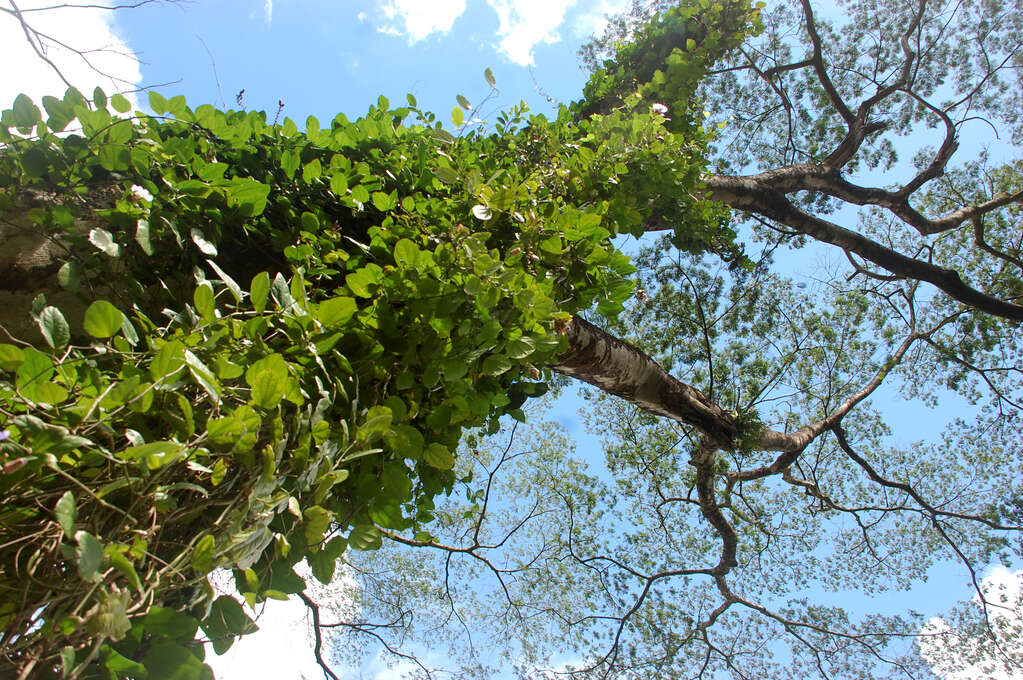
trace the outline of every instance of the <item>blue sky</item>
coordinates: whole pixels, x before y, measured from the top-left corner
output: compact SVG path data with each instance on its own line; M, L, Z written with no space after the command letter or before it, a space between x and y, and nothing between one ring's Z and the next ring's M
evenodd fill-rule
M102 76L79 58L51 44L46 52L84 93L100 84L108 93L156 85L165 96L184 94L193 107L205 103L236 108L236 95L244 88L243 107L266 111L272 120L281 100L284 114L301 123L311 114L326 122L340 112L357 117L383 94L395 105L402 105L408 92L445 122L460 93L476 104L489 93L482 72L491 68L500 91L479 111L484 120L524 99L534 111L551 112L550 98L565 104L578 96L585 79L575 52L588 36L602 28L605 15L628 6L626 0L190 0L177 3L158 2L133 10L107 12L87 8L28 14L37 28L81 50L103 50L87 55ZM260 639L247 641L233 669L220 663L221 678L275 677L280 678L317 677L315 668L298 665L312 657L306 650L274 650L265 640L287 638L283 631L295 631L302 609L274 603L275 613L261 624L272 632ZM28 46L19 25L0 14L0 56L8 67L0 81L0 108L7 108L20 91L35 98L63 93L64 85ZM574 413L581 401L569 399L554 414L580 442L579 450L594 450L594 440L585 436ZM936 573L932 592L946 590L962 582L961 573ZM382 680L395 676L378 664L362 669L364 677ZM53 0L20 0L22 10L54 4ZM286 665L274 670L274 658Z

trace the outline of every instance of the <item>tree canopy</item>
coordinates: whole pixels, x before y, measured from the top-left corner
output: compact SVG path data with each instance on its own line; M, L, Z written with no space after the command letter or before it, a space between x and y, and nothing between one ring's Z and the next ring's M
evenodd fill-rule
M17 677L210 677L198 637L219 653L255 626L236 598L213 591L209 574L232 568L238 595L249 604L297 596L320 614L295 566L307 561L313 578L328 584L344 564L361 578L362 614L338 626L389 645L434 631L479 610L522 676L645 677L928 677L927 652L967 663L939 645L971 634L979 661L1012 672L1021 662L1014 628L997 625L978 582L984 565L1020 555L1019 325L1023 254L1017 219L1023 188L1014 147L978 151L969 136L983 126L1018 142L1022 14L1009 2L848 3L841 18L812 7L700 1L636 5L583 51L592 75L579 100L546 117L516 106L484 129L466 130L467 101L460 99L448 127L410 97L398 107L382 97L362 118L296 122L149 94L150 114L103 92L17 100L0 117L0 238L13 245L0 254L0 428L0 650ZM857 613L812 597L833 589L876 595L906 589L947 558L966 565L983 603L981 621L964 614L939 630L913 614ZM564 383L564 375L591 385L589 419L605 437L606 475L584 470L558 432L527 419L528 400ZM963 415L926 442L898 440L899 420L870 399L889 384L907 400L966 403ZM810 290L796 286L775 261L798 249L841 254ZM493 673L463 641L466 676ZM623 234L642 238L627 255Z

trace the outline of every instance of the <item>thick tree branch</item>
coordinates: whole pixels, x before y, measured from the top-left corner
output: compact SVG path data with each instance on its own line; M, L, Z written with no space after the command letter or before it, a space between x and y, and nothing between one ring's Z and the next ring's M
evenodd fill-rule
M1023 321L1023 306L1007 302L988 295L966 284L956 271L911 258L855 232L800 210L780 191L764 186L754 177L728 177L715 175L707 179L708 192L713 198L734 208L753 212L783 224L818 241L837 246L879 266L896 275L931 283L954 299L980 311L1016 321ZM982 205L989 205L1002 200L997 198ZM1022 191L1016 197L1023 197ZM1010 202L1007 198L1001 204Z

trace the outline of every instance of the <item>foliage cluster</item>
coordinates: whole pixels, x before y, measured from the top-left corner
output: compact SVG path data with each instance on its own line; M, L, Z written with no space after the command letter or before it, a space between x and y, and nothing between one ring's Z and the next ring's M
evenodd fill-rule
M30 312L41 334L0 343L0 504L0 625L6 658L42 676L208 678L196 630L221 652L253 625L233 598L214 593L205 578L214 568L233 568L239 592L250 604L304 590L292 567L306 558L318 580L328 582L343 551L379 547L381 529L410 530L427 542L435 497L453 489L454 450L465 427L496 429L500 416L520 419L523 399L547 391L542 379L565 342L558 331L573 313L592 307L613 317L632 294L632 265L610 242L619 232L639 233L651 205L688 227L680 237L688 250L741 258L721 209L693 207L678 188L697 184L707 135L672 136L662 115L651 111L575 120L566 109L554 120L528 115L523 105L499 117L493 132L454 138L409 96L408 106L393 108L384 97L358 120L267 123L265 114L188 107L183 97L149 96L153 116L131 111L126 99L97 90L90 101L72 88L63 98L45 97L41 110L23 95L0 118L0 213L5 233L32 232L59 246L63 261L31 270L46 289L75 293L81 308L60 309L39 295Z

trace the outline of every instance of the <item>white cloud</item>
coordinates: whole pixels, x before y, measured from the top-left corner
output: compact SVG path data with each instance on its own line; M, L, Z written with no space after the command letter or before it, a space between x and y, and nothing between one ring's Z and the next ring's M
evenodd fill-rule
M628 6L629 0L485 0L497 15L499 23L494 47L514 63L525 66L533 64L533 52L537 45L558 43L562 38L561 30L569 10L578 4L579 9L572 18L570 30L573 36L582 37L602 31L606 23L606 16L623 10ZM384 20L377 30L388 35L406 36L411 45L435 33L443 33L451 30L455 20L465 12L467 0L389 0L380 7Z
M498 34L501 38L497 47L514 63L525 66L533 64L533 49L540 43L552 44L560 41L561 37L557 29L561 26L568 8L575 4L575 0L487 0L498 15L499 21Z
M434 33L443 33L449 31L457 18L466 10L466 0L432 0L428 3L421 0L391 0L381 7L386 19L402 24L389 23L382 27L382 32L397 35L406 35L410 43L419 41Z
M41 11L24 11L56 4L49 0L21 0L18 4L26 20L33 28L84 52L88 62L78 55L52 43L40 45L40 49L57 66L67 79L88 97L96 86L102 87L107 94L136 88L142 79L138 61L126 43L117 33L115 23L116 12L92 8L75 9L63 8ZM18 94L25 93L38 105L43 95L62 96L67 86L47 63L34 52L17 20L3 12L0 16L0 60L9 65L16 65L5 69L0 82L0 108L9 108ZM134 106L137 102L133 96L128 96Z
M975 595L971 601L953 613L954 619L972 622L967 628L956 630L945 618L937 617L931 618L921 631L920 652L935 674L944 680L973 680L982 677L992 680L1009 680L1020 677L1017 670L1023 653L1019 642L1023 633L1023 570L1014 572L999 566L993 569L980 584L985 596L990 624L1000 643L996 647L983 623L979 597Z
M273 0L265 0L264 5L264 18L268 26L272 23L273 7Z
M582 11L578 15L572 22L573 34L577 37L582 38L602 34L608 23L608 17L625 11L631 4L631 0L600 0L597 4Z

